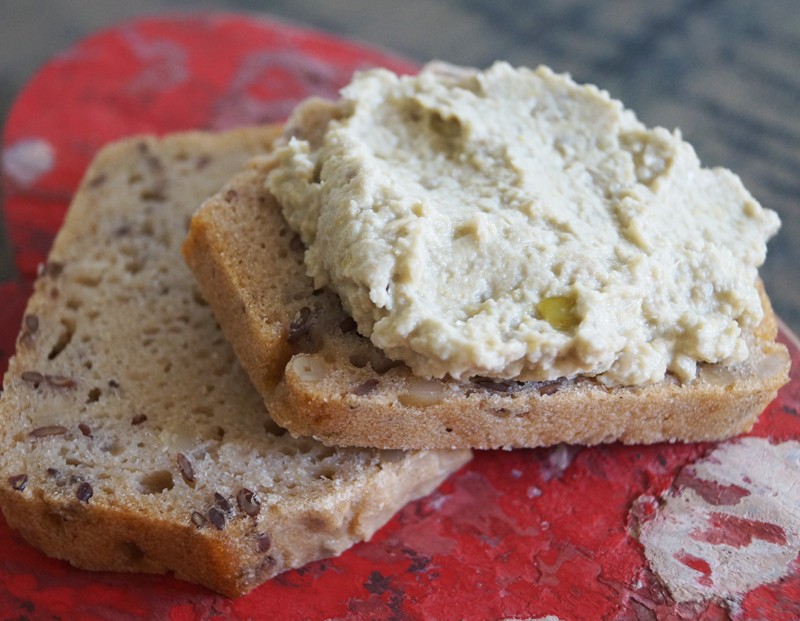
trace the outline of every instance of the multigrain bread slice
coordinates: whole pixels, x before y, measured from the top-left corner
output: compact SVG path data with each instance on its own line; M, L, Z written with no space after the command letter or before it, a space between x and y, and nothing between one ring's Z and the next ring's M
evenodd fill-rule
M29 302L0 403L0 504L8 522L35 546L78 567L96 570L166 572L234 597L280 572L341 551L368 537L408 501L429 492L470 457L468 452L409 452L330 448L310 439L294 439L267 417L259 394L252 388L178 253L192 212L252 156L266 150L279 130L268 128L217 134L192 133L164 138L141 137L107 147L94 161L80 187Z
M315 291L304 270L302 245L283 221L280 206L265 188L265 179L273 163L268 157L257 158L194 215L183 253L241 361L265 401L272 418L296 436L311 436L329 445L371 446L384 448L533 447L565 442L591 445L605 442L644 443L722 439L747 431L788 378L789 358L784 346L775 342L776 320L764 293L765 318L758 331L748 336L751 354L747 362L734 366L704 365L695 380L682 384L670 376L658 384L608 389L591 379L581 378L542 383L491 380L477 377L465 382L430 380L415 377L405 365L389 360L358 332L332 292Z

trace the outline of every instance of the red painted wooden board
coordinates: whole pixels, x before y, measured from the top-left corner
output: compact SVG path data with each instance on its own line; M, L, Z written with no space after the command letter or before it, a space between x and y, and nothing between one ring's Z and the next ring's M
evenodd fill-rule
M0 520L0 618L5 619L433 619L522 619L552 616L563 621L685 619L787 620L800 618L800 572L798 568L800 497L800 380L795 375L747 438L720 444L578 447L481 453L430 497L409 505L369 542L357 545L342 556L284 574L236 601L169 577L88 573L47 558L26 544ZM0 372L5 370L37 264L44 259L73 191L94 152L107 141L134 133L200 128L214 129L282 120L297 100L311 94L334 95L356 69L377 65L413 72L414 65L392 55L317 33L261 19L224 14L146 18L99 33L57 56L36 75L14 105L3 138L4 208L22 280L0 285ZM800 361L797 345L790 343L795 369Z

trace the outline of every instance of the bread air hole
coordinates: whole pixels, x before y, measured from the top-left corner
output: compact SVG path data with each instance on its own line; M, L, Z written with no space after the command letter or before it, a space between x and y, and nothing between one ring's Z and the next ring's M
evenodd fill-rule
M198 287L194 286L192 290L192 299L197 306L205 307L209 306L207 302L200 291Z
M130 275L134 276L140 272L144 267L145 263L143 259L138 258L133 260L126 262L124 268Z
M323 478L329 480L333 480L337 478L337 469L334 467L325 467L319 469L317 474L319 478Z
M48 359L52 360L59 356L72 340L75 330L75 321L68 319L61 319L62 328L58 338L55 344L48 355Z
M362 369L369 365L374 372L380 375L387 373L390 370L400 365L401 363L390 359L377 348L368 347L366 348L361 348L349 356L349 362L356 368Z
M121 543L120 548L121 555L130 562L134 563L138 563L144 560L145 556L144 552L136 543L129 541L125 541Z
M334 447L322 446L317 449L316 454L316 459L321 461L321 460L332 457L336 454L336 450Z
M140 479L140 492L144 494L158 494L173 489L174 483L172 473L166 470L160 470L151 473Z
M212 407L205 405L197 405L192 408L192 413L204 416L205 417L212 417L214 413L214 409Z
M102 446L101 445L101 450L107 452L113 456L117 456L121 455L124 451L123 445L116 440L112 440L112 441Z
M264 422L264 429L267 435L279 437L283 436L286 432L286 430L270 419L269 419Z
M163 185L156 182L150 187L145 188L140 191L140 199L144 202L162 202L166 200L165 189Z
M101 280L101 276L98 274L84 273L86 274L77 274L75 277L75 282L80 285L90 288L96 288L99 284Z
M308 438L297 438L296 444L300 453L305 455L311 453L316 447L314 441Z

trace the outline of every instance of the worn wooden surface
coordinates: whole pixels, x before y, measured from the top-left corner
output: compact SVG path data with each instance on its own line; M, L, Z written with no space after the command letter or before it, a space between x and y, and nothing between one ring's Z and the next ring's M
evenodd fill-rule
M800 618L800 521L795 510L800 500L800 380L796 376L761 418L751 437L718 444L580 447L484 452L427 499L409 505L372 540L339 557L284 574L236 601L169 578L99 574L79 571L37 553L0 520L0 617L19 619L247 619L270 618L317 619L598 619L622 621L665 619L790 620ZM89 38L49 63L23 90L9 118L3 144L12 152L13 175L5 177L6 207L22 279L0 285L0 373L11 351L35 267L44 255L73 189L93 152L107 140L129 132L224 126L279 117L297 96L331 93L346 77L340 67L353 65L353 45L267 22L218 16L187 20L161 19L132 22ZM371 65L381 56L355 49L358 58ZM797 344L790 344L796 370L800 361ZM197 33L206 33L214 42L210 45Z
M796 331L800 331L800 289L795 281L800 258L800 54L800 11L796 0L770 0L766 2L729 2L722 0L669 0L662 2L633 2L626 0L592 3L575 0L408 0L401 2L390 0L273 0L268 3L244 0L143 0L134 3L121 0L28 0L0 5L0 117L6 114L12 100L40 64L87 33L132 16L157 11L209 8L254 11L267 9L274 16L303 23L390 49L418 62L436 58L484 67L497 58L531 66L542 62L604 87L631 107L648 123L681 128L708 165L724 165L739 173L758 200L782 214L783 229L771 244L763 275L778 312ZM0 242L0 282L12 275L8 242Z

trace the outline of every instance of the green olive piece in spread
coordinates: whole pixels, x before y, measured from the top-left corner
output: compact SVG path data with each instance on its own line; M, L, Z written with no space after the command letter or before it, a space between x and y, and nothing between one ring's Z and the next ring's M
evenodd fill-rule
M536 304L535 308L538 314L554 328L563 332L569 332L579 323L579 319L575 311L575 299L570 296L550 296L543 299Z

